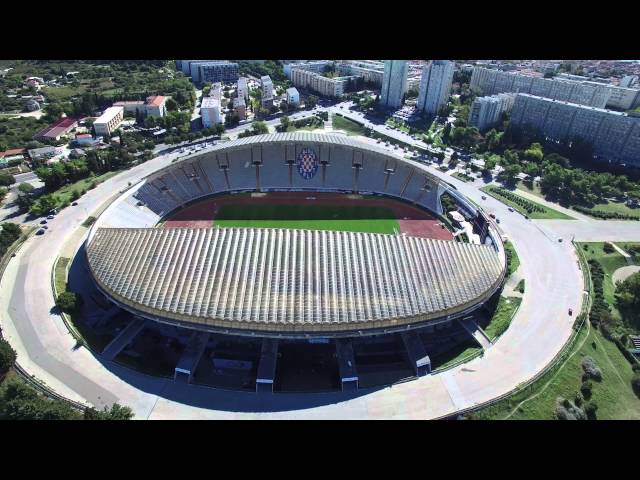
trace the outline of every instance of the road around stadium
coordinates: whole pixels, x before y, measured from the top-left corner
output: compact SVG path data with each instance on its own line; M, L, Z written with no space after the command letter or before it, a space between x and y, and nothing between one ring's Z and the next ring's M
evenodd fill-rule
M527 287L522 303L507 332L481 357L442 373L385 388L351 394L335 393L312 395L287 394L270 396L215 390L146 376L95 356L85 348L78 348L55 309L51 283L52 268L57 254L73 255L88 233L80 225L89 215L95 215L131 184L158 169L171 164L176 154L168 154L139 165L108 180L83 196L78 207L70 207L59 213L46 236L30 238L5 270L0 291L0 311L3 333L17 352L20 365L62 395L100 408L116 401L131 407L138 419L273 418L409 418L424 419L441 417L491 400L512 390L535 375L551 362L571 334L573 318L567 315L567 308L579 311L583 294L583 283L571 237L577 241L610 240L636 240L640 238L640 222L616 222L589 220L564 220L532 221L508 211L507 206L490 197L483 201L479 190L423 164L416 165L454 185L461 193L501 219L501 227L517 249Z

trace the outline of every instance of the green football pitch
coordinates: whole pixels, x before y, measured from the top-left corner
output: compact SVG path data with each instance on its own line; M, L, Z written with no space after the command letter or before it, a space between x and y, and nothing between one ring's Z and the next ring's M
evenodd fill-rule
M256 205L225 205L221 207L214 221L214 225L224 228L234 227L257 228L275 228L321 230L361 232L391 234L399 233L400 229L397 219L392 211L383 207L353 206L338 206L258 204Z

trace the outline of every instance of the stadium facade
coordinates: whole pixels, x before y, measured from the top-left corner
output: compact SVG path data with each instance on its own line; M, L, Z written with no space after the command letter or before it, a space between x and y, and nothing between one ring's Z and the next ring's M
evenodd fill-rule
M176 368L176 377L191 378L210 337L250 337L261 344L255 379L255 390L272 390L278 359L278 342L333 343L343 389L358 385L357 365L353 351L356 342L393 335L401 339L416 376L430 372L429 357L419 333L466 319L493 297L504 281L507 262L500 235L492 221L448 184L410 162L374 145L338 135L322 135L296 132L255 136L222 143L205 152L191 154L156 172L118 198L94 223L86 244L86 261L98 289L112 302L137 319L106 347L113 354L125 346L148 321L194 332ZM276 191L331 192L393 198L443 216L441 195L450 195L481 241L475 243L372 233L264 228L156 228L167 218L193 204L216 195Z

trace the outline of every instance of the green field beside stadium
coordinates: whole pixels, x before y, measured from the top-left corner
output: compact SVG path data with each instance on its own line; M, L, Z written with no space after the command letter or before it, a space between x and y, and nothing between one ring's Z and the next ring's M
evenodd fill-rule
M235 227L254 228L275 228L321 230L361 232L389 234L399 233L400 229L397 219L392 211L383 207L371 206L337 206L258 204L260 205L225 205L221 207L214 221L214 226L225 228Z

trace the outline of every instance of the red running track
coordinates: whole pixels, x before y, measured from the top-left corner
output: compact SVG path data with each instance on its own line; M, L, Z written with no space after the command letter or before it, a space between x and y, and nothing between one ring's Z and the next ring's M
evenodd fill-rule
M380 197L369 197L365 198L361 196L335 193L317 192L271 192L266 194L245 194L221 196L202 201L188 207L178 212L166 221L163 226L167 228L178 228L182 227L197 228L207 228L212 226L217 213L222 206L232 204L266 203L276 205L289 205L309 202L315 205L332 205L337 206L352 205L363 205L384 207L392 211L398 220L401 232L411 236L445 240L452 240L453 236L432 214L417 207L392 199Z

